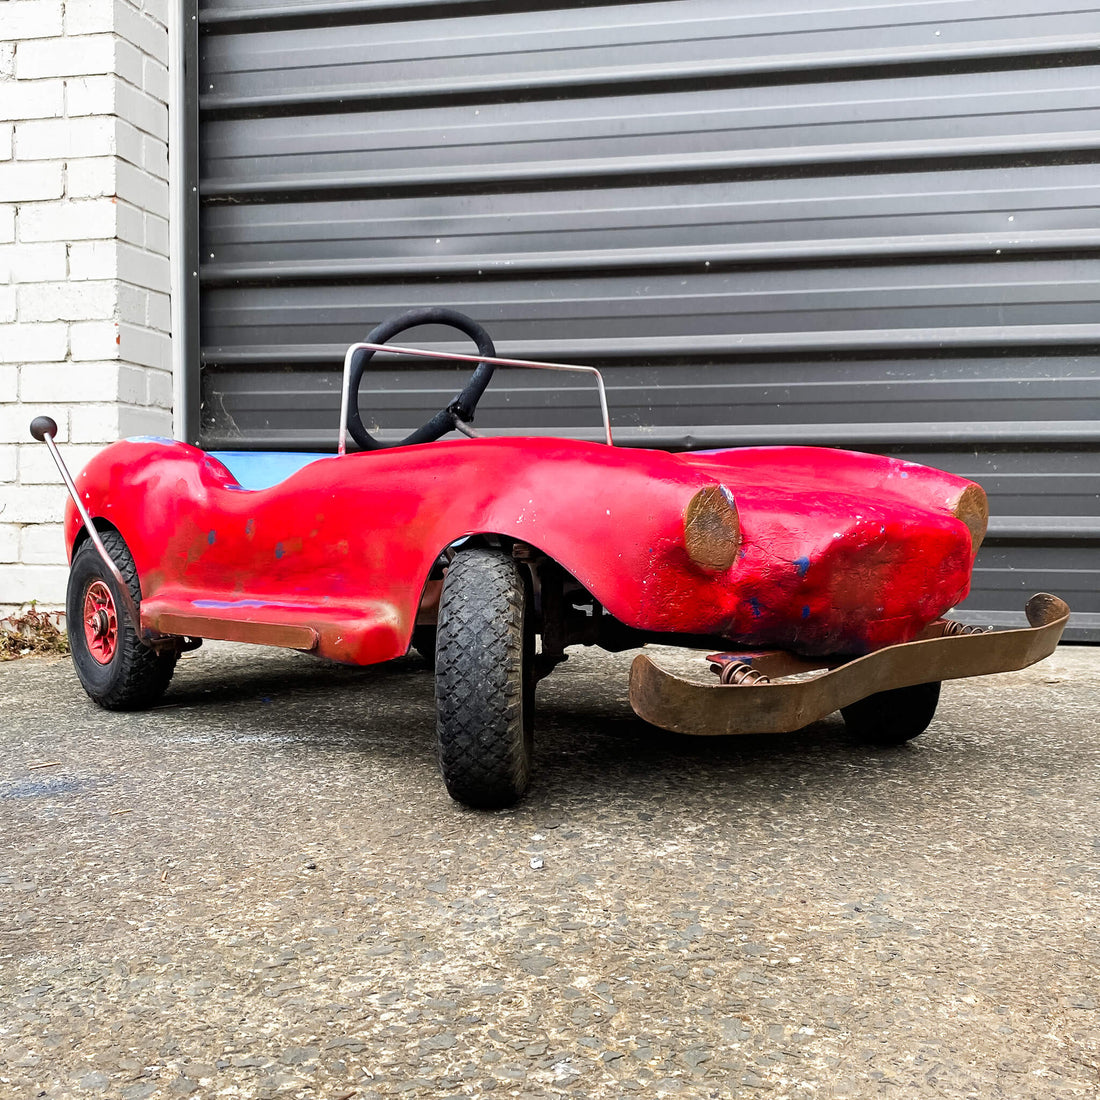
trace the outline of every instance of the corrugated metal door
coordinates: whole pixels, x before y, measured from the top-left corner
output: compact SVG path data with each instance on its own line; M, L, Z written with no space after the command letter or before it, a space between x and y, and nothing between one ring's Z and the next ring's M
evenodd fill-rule
M504 354L591 362L605 369L618 441L677 448L747 443L802 442L897 453L978 479L989 490L995 515L968 606L995 623L1013 620L1029 592L1048 587L1075 606L1074 637L1100 640L1100 316L1097 312L1100 233L1100 10L1053 9L1037 0L845 0L699 0L601 5L427 0L224 0L198 10L192 60L197 89L192 337L202 352L192 397L191 434L208 446L322 448L335 444L341 352L387 314L417 304L451 304L486 323ZM498 376L479 410L478 427L597 435L596 405L589 389L519 374ZM457 374L396 364L371 379L381 392L363 401L393 433L417 424L455 393Z

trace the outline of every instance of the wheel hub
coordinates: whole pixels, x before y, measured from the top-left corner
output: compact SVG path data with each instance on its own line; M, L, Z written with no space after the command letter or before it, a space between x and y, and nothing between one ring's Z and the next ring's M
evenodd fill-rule
M90 654L99 664L108 664L113 658L117 649L118 639L118 617L111 591L103 581L94 581L85 593L83 620L85 637Z

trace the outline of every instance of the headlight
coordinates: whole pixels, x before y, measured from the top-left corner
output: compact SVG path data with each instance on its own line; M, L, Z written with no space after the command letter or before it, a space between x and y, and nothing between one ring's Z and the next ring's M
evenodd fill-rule
M976 554L986 534L989 514L987 497L983 489L975 484L970 484L960 495L952 506L952 513L968 527L971 536L972 550Z
M707 569L723 571L729 568L736 558L741 539L739 519L732 492L724 485L718 484L699 490L688 503L684 517L684 541L689 556L697 564Z

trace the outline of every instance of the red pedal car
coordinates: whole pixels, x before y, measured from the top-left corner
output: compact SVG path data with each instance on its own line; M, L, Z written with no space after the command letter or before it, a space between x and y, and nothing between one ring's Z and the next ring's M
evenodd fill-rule
M347 352L338 454L206 452L181 442L147 438L117 442L95 457L72 483L53 445L54 422L38 417L31 432L49 445L71 490L64 527L71 560L67 613L75 668L86 691L101 706L117 709L151 706L168 686L179 653L206 638L285 646L355 665L386 661L416 648L435 663L439 759L450 795L474 807L506 807L524 794L531 772L534 686L577 643L619 650L656 642L714 649L712 684L672 677L642 653L631 668L631 702L642 718L682 733L793 731L838 709L858 735L893 744L920 734L934 715L941 680L1023 667L1051 652L1069 614L1058 598L1041 594L1028 605L1029 628L986 634L941 618L965 597L987 519L985 493L973 482L896 459L811 447L768 447L679 454L613 447L600 376L591 368L500 359L482 326L454 310L412 310L381 325ZM476 367L468 385L433 419L396 446L383 447L364 429L356 398L364 366L394 335L422 324L447 324L477 343ZM607 442L477 437L471 426L478 399L498 365L590 371L598 382ZM361 449L345 454L345 429ZM439 439L455 429L475 438Z

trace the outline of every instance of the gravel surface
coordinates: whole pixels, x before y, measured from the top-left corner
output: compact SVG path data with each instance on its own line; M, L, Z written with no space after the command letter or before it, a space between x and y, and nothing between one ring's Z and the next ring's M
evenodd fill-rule
M283 651L210 644L182 664L162 706L136 716L99 712L82 694L67 660L31 659L0 665L0 1098L116 1098L629 1097L1095 1097L1100 1095L1100 750L1096 741L1100 648L1070 647L1028 672L949 685L929 732L902 749L868 750L852 742L838 717L793 736L693 741L641 724L626 705L626 656L580 653L539 687L536 785L520 808L492 815L468 811L447 800L433 760L432 677L416 657L371 669L347 669Z

